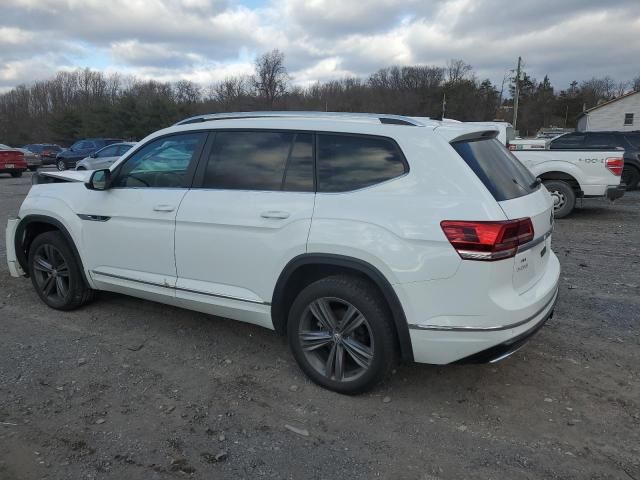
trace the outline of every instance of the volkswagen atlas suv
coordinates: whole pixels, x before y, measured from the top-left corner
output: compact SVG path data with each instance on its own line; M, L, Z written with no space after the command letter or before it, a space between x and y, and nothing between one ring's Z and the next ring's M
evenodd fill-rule
M495 361L515 351L552 316L557 296L560 265L551 247L553 201L545 188L496 138L497 131L485 127L387 115L292 112L261 112L207 115L191 118L146 137L109 168L92 172L40 172L19 211L19 218L8 221L7 238L9 269L13 276L28 275L42 301L54 309L74 310L90 300L96 290L112 291L259 325L286 336L294 359L314 382L340 393L358 393L380 382L398 360L441 364Z

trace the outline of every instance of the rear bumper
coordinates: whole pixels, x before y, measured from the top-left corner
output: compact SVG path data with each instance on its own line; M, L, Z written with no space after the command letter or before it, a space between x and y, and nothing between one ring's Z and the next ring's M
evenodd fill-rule
M559 295L556 293L550 309L545 309L545 313L538 322L526 331L500 344L494 346L482 351L459 360L453 363L461 364L494 363L508 357L520 349L530 338L536 334L553 315L556 302Z
M0 173L6 173L23 172L27 170L28 170L28 165L23 165L25 166L15 166L14 168L10 168L10 169L0 167Z
M621 185L613 186L609 186L606 191L606 198L607 198L612 201L622 197L625 193L626 189L626 185L624 184L619 184Z

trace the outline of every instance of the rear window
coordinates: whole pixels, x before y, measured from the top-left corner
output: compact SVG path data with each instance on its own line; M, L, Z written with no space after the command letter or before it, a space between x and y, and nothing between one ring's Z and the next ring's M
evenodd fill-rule
M530 194L539 187L533 174L512 154L496 139L477 140L453 142L452 146L479 178L491 193L497 201L509 200Z
M377 184L400 176L408 171L403 155L395 143L388 138L362 135L334 134L318 134L318 151L317 168L319 185L317 189L321 192L343 192L355 190Z

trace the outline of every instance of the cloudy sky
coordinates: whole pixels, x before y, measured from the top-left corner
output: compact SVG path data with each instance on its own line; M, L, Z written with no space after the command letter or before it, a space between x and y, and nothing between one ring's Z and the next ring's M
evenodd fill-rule
M610 75L617 80L628 80L640 74L640 0L0 0L0 91L52 75L57 70L85 67L164 80L190 79L206 85L230 75L251 73L255 56L276 47L285 53L287 66L295 82L301 84L353 75L363 76L387 65L444 64L449 58L461 58L472 65L479 76L501 83L506 71L514 67L519 54L523 56L528 72L539 79L548 73L554 85L565 87L571 80Z

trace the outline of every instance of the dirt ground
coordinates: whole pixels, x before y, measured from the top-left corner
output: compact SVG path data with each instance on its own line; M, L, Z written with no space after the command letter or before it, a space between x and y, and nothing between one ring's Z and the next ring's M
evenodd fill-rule
M491 365L437 367L425 365L401 365L390 380L371 393L356 397L340 396L310 384L298 369L282 338L261 328L113 294L102 294L91 304L70 314L48 309L34 293L29 279L10 278L5 263L4 226L8 216L15 216L30 184L30 175L17 179L0 177L0 479L156 479L195 478L372 479L553 478L640 479L640 192L630 193L613 205L603 200L589 200L572 217L557 221L552 245L563 265L560 298L553 318L523 349L503 362Z

